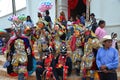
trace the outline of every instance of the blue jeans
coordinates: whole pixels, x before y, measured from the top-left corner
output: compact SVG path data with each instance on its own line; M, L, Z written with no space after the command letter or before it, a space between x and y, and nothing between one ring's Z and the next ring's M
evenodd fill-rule
M18 76L18 80L25 80L24 77L24 73L19 73Z

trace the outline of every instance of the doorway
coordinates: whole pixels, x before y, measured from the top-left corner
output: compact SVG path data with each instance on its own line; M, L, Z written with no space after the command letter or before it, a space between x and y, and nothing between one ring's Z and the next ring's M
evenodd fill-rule
M68 7L69 5L68 10L68 17L72 16L74 18L77 16L75 15L80 15L81 16L84 11L86 14L86 3L85 5L86 1L87 0L68 0ZM73 6L72 5L74 5L74 9ZM71 3L71 4L70 5L70 3ZM76 6L75 7L75 5L76 5Z

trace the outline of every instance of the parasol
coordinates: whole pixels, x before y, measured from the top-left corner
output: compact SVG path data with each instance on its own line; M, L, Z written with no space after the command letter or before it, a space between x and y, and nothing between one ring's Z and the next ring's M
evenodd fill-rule
M38 9L40 10L38 11L45 12L46 10L50 10L52 8L53 4L50 0L47 0L43 1L40 5Z

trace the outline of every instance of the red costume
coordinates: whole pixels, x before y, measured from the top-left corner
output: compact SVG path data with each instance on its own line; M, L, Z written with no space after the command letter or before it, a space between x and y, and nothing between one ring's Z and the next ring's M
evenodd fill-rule
M51 77L54 78L53 72L53 67L55 66L54 62L55 64L54 60L55 62L54 57L51 53L49 54L46 56L45 55L45 59L42 61L38 61L37 64L38 65L41 67L37 67L36 72L36 74L37 80L41 80L41 76L39 76L44 74L45 75L44 78L46 79L50 79ZM54 79L54 80L55 80L56 79Z

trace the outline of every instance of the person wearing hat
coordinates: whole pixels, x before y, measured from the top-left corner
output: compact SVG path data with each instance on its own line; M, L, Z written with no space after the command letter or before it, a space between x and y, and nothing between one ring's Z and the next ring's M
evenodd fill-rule
M10 63L9 64L7 67L7 73L11 76L17 76L18 74L18 80L24 80L26 76L27 78L29 74L30 75L34 72L35 66L36 65L32 65L35 63L34 55L32 55L32 51L29 39L24 35L22 33L20 27L16 27L15 33L16 34L12 36L7 43L6 47L7 47L6 51L5 52L6 56L6 60ZM15 62L16 60L16 64ZM21 56L18 56L19 55Z
M43 80L44 77L44 80L46 80L50 79L51 80L51 75L53 79L54 75L53 74L53 70L55 66L55 61L53 53L54 53L53 48L49 46L50 47L48 47L43 51L44 55L42 58L42 61L40 57L40 60L37 61L36 76L36 80Z
M116 70L118 67L119 62L119 58L118 51L114 48L110 47L112 46L112 39L110 35L107 35L103 37L101 41L103 45L103 47L99 48L97 53L96 60L97 65L99 69L99 74L100 80L117 80L117 75Z
M70 76L72 69L72 61L70 57L68 56L67 49L65 45L62 45L60 48L60 53L56 58L56 65L54 71L54 75L56 79L57 80L67 80L67 76ZM63 79L58 78L60 77Z

